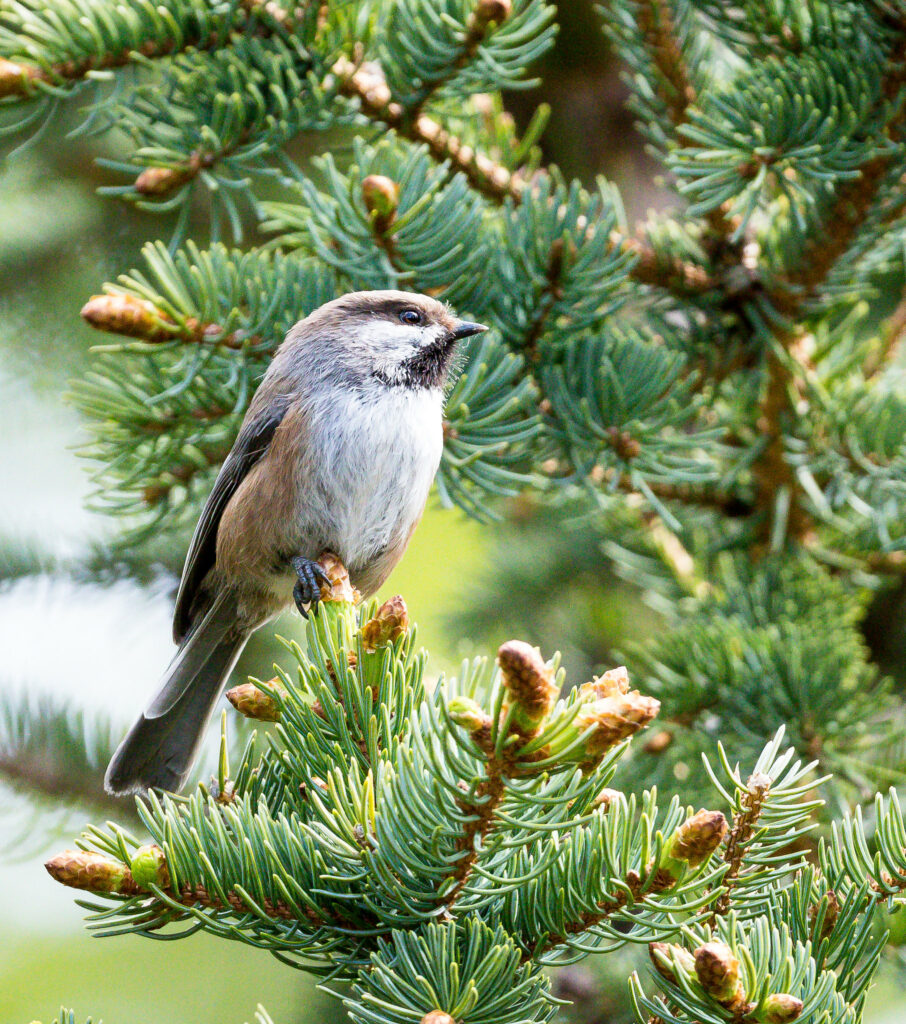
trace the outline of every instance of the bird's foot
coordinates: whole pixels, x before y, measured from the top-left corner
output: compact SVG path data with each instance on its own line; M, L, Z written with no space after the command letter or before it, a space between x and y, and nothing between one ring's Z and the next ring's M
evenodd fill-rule
M316 561L299 556L290 559L291 564L298 577L298 582L294 585L293 596L297 607L303 618L308 619L308 610L317 614L319 602L321 598L321 582L330 585L331 581L323 566Z

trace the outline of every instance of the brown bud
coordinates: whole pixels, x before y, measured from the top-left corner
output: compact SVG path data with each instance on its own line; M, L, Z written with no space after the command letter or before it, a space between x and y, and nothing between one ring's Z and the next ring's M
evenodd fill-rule
M170 875L164 853L158 845L148 844L137 849L133 855L130 867L132 876L137 885L147 889L152 884L164 889L170 888Z
M432 1010L422 1017L420 1024L457 1024L452 1016L445 1012L440 1010Z
M226 692L226 697L237 711L248 718L260 721L272 722L279 721L280 713L278 705L272 695L250 683L245 683L232 688ZM279 679L275 678L269 681L268 686L283 694L287 692Z
M677 984L676 969L691 977L695 975L695 960L692 954L682 946L674 945L661 942L651 942L649 946L649 955L653 965L660 975L673 984Z
M361 633L363 644L367 652L372 653L378 646L383 646L397 639L404 634L409 624L408 610L402 596L396 595L384 603L377 611L375 617L369 620L362 626Z
M508 703L515 707L514 723L521 731L533 732L554 706L559 692L552 669L545 663L538 650L521 641L512 640L505 643L498 649L497 662L500 668L502 680L508 694Z
M661 704L656 699L642 695L636 690L625 694L620 694L591 701L583 705L574 720L574 727L581 733L591 727L596 729L585 742L584 751L590 760L598 760L615 745L645 727L658 713Z
M809 909L809 918L814 933L816 927L820 906L824 903L824 913L819 934L812 934L812 941L817 942L823 940L834 930L839 914L840 906L838 898L834 890L828 890L825 895L824 900L817 904L813 904Z
M622 431L618 428L613 426L605 430L614 452L625 461L629 461L637 457L641 452L641 444L626 431Z
M141 172L134 183L134 189L138 194L150 196L165 196L190 181L197 174L197 169L189 166L178 166L173 168L161 167L150 167Z
M740 983L739 962L729 947L721 942L709 942L695 950L694 955L695 972L703 989L717 1001L727 1007L737 1006L746 999Z
M761 1024L790 1024L800 1016L804 1005L802 1000L789 994L771 994L765 1001L761 1009L756 1015L756 1020Z
M39 74L37 69L25 66L0 58L0 98L15 95L24 95L28 90L29 82Z
M478 0L469 21L469 28L472 33L483 34L491 24L501 24L510 16L512 8L511 0Z
M399 185L391 179L382 175L369 175L362 181L362 196L367 211L377 231L382 234L388 231L396 217L399 200Z
M728 833L728 824L725 817L721 812L701 809L676 829L665 846L664 852L667 857L686 862L691 867L699 866L715 851Z
M168 319L150 302L130 295L114 294L105 294L92 296L81 310L81 316L93 327L99 330L137 338L152 342L164 342L172 339L174 335L166 326Z
M66 850L45 862L45 868L52 877L60 883L73 888L95 892L114 892L132 894L138 890L127 865L94 851Z
M357 603L360 599L359 592L352 587L347 570L338 556L329 551L325 551L318 557L318 562L330 579L330 585L322 584L321 591L321 600L326 603L337 602Z
M622 794L617 790L609 788L604 788L598 793L593 802L592 806L596 808L600 807L607 811L615 800L618 800Z
M582 684L578 689L578 694L582 700L595 700L629 693L629 677L625 666L619 666L604 673L590 682Z

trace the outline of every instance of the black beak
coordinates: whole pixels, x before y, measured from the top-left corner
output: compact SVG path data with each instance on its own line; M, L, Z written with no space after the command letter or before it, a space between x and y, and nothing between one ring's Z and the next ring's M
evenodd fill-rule
M464 321L460 321L457 326L451 333L451 337L456 340L460 340L487 331L488 327L479 323Z

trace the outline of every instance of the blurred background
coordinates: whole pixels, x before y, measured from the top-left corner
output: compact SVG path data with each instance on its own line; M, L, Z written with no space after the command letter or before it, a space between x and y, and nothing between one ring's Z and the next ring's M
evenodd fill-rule
M168 238L172 225L95 194L97 187L113 183L94 158L115 155L115 138L100 144L55 130L0 167L0 685L47 713L48 735L34 735L28 758L0 762L0 878L0 1021L52 1020L60 1003L110 1024L201 1024L252 1021L259 999L277 1024L340 1021L344 1013L310 981L262 952L198 935L174 945L131 938L96 941L86 933L70 892L49 881L41 862L69 843L87 821L129 812L89 796L61 803L52 794L93 789L97 766L74 758L67 778L41 758L48 745L85 734L101 750L121 733L153 688L171 653L170 614L184 548L148 545L113 555L108 547L117 523L90 511L91 480L77 449L86 439L65 394L71 379L90 372L89 349L99 338L81 322L77 311L104 282L137 265L140 246L148 239ZM459 660L517 635L550 652L561 647L570 682L583 682L596 667L609 666L622 643L658 626L635 592L611 578L595 537L578 520L566 522L526 497L508 505L501 525L482 526L432 504L404 559L381 593L403 593L430 656L431 674L455 671ZM560 3L561 34L556 48L538 69L543 85L507 99L516 120L524 124L540 101L553 106L544 156L589 183L601 172L620 186L630 223L668 201L625 106L626 95L589 1ZM624 980L638 958L629 952L561 973L558 992L577 1001L568 1018L584 1024L623 1024L630 1019ZM883 611L869 617L869 642L886 670L901 660L903 594L887 595ZM270 633L250 644L237 672L268 678L279 648ZM865 1018L871 1024L892 1024L905 1018L891 971ZM49 799L37 803L16 791L16 775L40 776ZM303 622L288 614L272 632L301 640ZM14 714L0 724L0 739L26 727ZM297 156L325 146L324 136L299 140ZM204 210L198 210L196 238L203 238ZM336 137L330 147L339 155L347 141Z

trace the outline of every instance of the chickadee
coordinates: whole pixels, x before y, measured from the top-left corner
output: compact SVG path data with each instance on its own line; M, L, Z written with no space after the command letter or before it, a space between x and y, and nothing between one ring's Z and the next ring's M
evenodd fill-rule
M330 582L316 559L325 549L336 553L348 569L352 583L365 597L375 593L400 559L421 516L441 456L443 389L458 340L486 330L483 325L460 320L443 304L426 296L390 290L351 293L326 304L295 325L279 348L251 402L233 448L223 464L194 533L180 583L174 617L174 638L179 647L159 690L115 752L104 779L107 790L115 795L157 787L175 792L185 783L205 728L229 674L250 634L294 600L303 615L317 608L321 581Z

